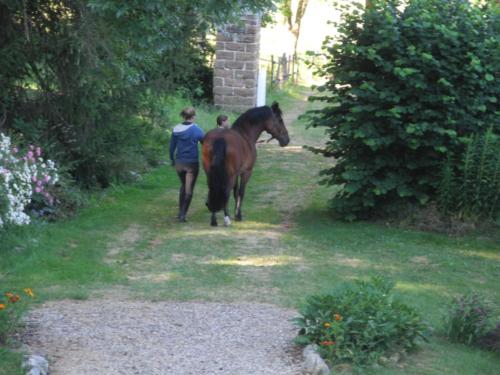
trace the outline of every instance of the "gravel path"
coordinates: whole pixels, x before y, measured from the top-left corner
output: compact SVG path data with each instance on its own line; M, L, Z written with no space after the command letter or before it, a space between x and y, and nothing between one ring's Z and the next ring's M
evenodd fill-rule
M86 301L58 301L50 302L31 312L27 319L28 327L25 342L29 351L44 354L48 357L51 375L112 375L116 374L167 375L211 374L228 375L300 375L301 358L292 340L297 331L289 320L298 314L292 310L288 310L265 304L238 304L122 301L111 299L95 299Z

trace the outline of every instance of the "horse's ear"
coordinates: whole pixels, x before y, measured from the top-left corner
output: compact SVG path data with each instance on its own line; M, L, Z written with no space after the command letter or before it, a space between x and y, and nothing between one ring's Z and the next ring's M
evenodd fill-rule
M271 108L273 112L281 115L282 113L281 108L280 110L279 103L275 101L274 101L271 106Z

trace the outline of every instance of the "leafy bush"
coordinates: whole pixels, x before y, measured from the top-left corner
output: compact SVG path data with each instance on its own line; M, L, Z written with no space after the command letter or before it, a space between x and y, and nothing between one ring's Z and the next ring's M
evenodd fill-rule
M300 329L296 342L303 344L315 344L319 346L320 355L332 365L344 362L348 362L358 365L365 365L382 359L396 353L404 353L416 347L418 339L424 339L428 328L414 309L396 300L391 294L393 284L385 280L377 278L370 282L358 281L340 286L330 294L314 296L309 298L306 305L300 312L301 316L295 320L296 324Z
M450 340L466 344L475 344L478 339L486 333L488 326L488 316L489 310L480 294L472 293L460 296L454 299L450 305L448 313L445 317L445 323L447 335Z
M8 342L9 337L18 327L22 315L26 310L28 302L28 298L34 298L35 296L31 288L25 288L23 294L12 291L7 291L7 292L0 290L0 345L4 345Z
M500 88L494 74L500 70L499 45L499 25L495 2L473 2L458 0L374 0L371 7L365 11L359 3L342 5L344 11L341 22L337 26L338 36L328 38L323 46L327 63L319 69L319 74L328 80L319 90L326 93L312 98L328 103L324 108L309 113L311 126L325 126L328 140L324 148L311 150L335 159L335 164L329 169L322 171L323 183L342 186L333 201L333 207L347 219L365 217L383 210L397 202L417 202L424 205L436 196L441 177L439 172L443 162L449 158L456 160L465 148L462 138L484 131L493 124L492 133L500 134L498 103Z
M440 183L438 199L440 209L446 215L455 215L460 218L487 219L496 219L500 213L500 137L490 130L483 134L479 134L467 140L467 147L461 159L457 163L449 159L444 163L441 183Z
M58 183L50 188L50 192L54 199L52 204L48 204L46 200L34 196L31 202L27 207L27 212L34 217L46 220L53 221L72 217L82 208L88 203L89 192L80 188L71 177L64 169L59 169L59 179Z

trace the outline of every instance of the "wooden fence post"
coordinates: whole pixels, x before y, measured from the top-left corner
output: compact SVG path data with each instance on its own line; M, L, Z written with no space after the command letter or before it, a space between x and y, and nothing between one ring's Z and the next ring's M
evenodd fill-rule
M280 71L282 67L281 60L282 59L278 59L276 74L276 81L278 86L280 86L280 77L281 71Z
M270 82L271 86L274 86L275 77L274 76L274 66L275 62L274 59L274 55L271 55L271 67Z
M296 53L294 53L293 56L293 64L294 68L293 75L293 83L296 84L299 80L299 60Z
M283 82L286 82L288 79L288 61L287 57L285 53L283 53L282 60L283 67L282 72L283 70Z

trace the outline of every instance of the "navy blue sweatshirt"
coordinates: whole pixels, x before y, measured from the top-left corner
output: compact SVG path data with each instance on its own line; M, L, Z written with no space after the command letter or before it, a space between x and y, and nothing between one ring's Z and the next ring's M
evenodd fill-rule
M203 139L204 135L203 131L197 124L185 122L174 127L170 143L170 159L178 163L188 164L191 163L198 163L198 148L197 144ZM176 148L178 150L174 158Z

